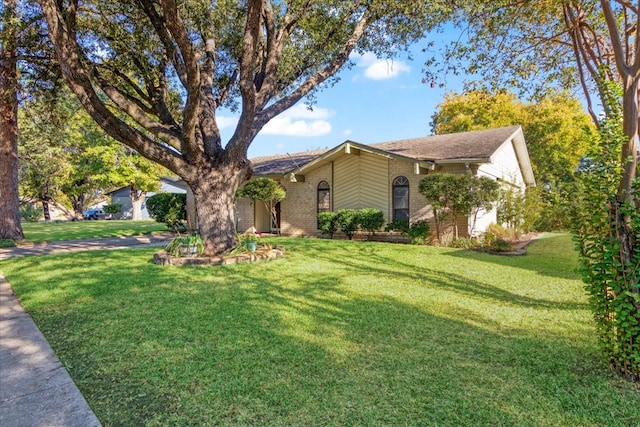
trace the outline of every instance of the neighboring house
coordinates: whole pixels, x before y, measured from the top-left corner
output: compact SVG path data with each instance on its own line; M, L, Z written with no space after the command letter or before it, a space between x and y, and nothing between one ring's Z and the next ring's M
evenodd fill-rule
M396 219L408 219L412 222L424 219L432 221L432 212L425 199L418 191L420 181L426 174L441 173L471 174L475 176L485 176L522 189L536 185L524 137L520 125L501 128L403 140L368 145L347 141L331 149L251 159L254 169L254 177L268 177L279 181L286 191L286 198L276 206L278 218L276 225L263 205L244 198L237 201L237 218L239 231L255 226L258 231L267 232L279 229L283 235L318 236L317 220L319 212L329 210L375 208L382 210L387 222ZM475 218L466 218L458 225L462 235L472 235L485 231L489 224L497 222L496 209L490 212L482 212Z
M156 192L148 192L144 201L142 202L141 207L140 218L144 219L151 218L146 207L146 199L159 192L175 193L182 194L186 194L186 188L185 184L180 178L172 177L160 177L160 189ZM120 204L122 208L120 213L114 215L114 218L119 219L131 219L133 216L133 208L131 198L131 192L130 187L124 187L108 193L111 199L111 204Z

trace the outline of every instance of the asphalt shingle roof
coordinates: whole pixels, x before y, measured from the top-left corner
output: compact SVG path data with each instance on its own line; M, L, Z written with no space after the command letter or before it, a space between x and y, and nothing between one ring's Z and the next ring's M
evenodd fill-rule
M301 152L297 153L280 155L268 156L253 158L251 160L254 170L254 176L261 176L283 174L292 171L306 164L323 154L329 150L315 150L313 151Z
M501 128L431 136L374 144L370 146L392 153L422 160L436 160L477 159L489 158L520 126L510 126Z
M372 144L367 144L374 148L410 158L421 160L431 160L436 161L466 159L483 159L488 158L508 139L518 130L519 125L499 128L431 136L387 142ZM281 155L260 157L251 159L254 169L254 176L261 176L283 174L299 168L310 162L330 150L315 150L303 152Z

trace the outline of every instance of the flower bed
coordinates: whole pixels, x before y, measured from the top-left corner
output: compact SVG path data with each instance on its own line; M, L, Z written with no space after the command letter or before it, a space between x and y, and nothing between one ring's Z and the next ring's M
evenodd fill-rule
M259 246L255 253L242 253L235 255L231 255L212 257L203 256L191 257L180 257L172 256L163 250L155 253L153 257L153 263L160 265L168 265L183 266L198 265L202 266L234 264L244 262L254 262L275 259L284 255L284 246L277 246L273 248L267 245Z

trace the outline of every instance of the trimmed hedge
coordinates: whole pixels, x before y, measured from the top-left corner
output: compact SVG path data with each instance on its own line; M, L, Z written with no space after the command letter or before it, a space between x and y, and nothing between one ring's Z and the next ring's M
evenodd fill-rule
M184 224L186 220L186 194L166 193L158 193L148 198L146 203L149 214L158 222L165 223L170 228L176 231L180 228L184 228Z

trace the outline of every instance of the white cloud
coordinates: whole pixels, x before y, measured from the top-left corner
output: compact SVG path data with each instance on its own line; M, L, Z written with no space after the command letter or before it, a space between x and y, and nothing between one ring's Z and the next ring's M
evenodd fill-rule
M260 133L264 135L282 135L287 136L310 137L318 136L327 134L331 132L332 128L331 124L326 120L332 115L331 111L325 108L314 107L313 110L309 110L305 105L300 104L293 107L274 118L264 126Z
M374 80L382 80L395 78L402 73L410 73L410 67L405 63L406 62L388 59L378 59L372 52L368 52L363 55L353 54L352 59L356 61L356 66L364 69L364 77Z
M223 129L229 127L234 127L237 125L238 121L238 117L220 116L217 116L216 119L219 129Z

